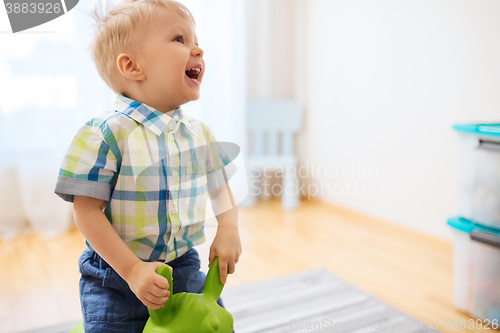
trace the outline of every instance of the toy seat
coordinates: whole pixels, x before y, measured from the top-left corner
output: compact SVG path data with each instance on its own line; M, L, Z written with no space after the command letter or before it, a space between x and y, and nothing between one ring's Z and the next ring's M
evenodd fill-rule
M282 208L288 210L297 208L299 199L298 184L297 158L294 153L294 134L300 130L303 111L302 106L295 100L279 100L255 100L247 103L247 127L253 138L252 143L253 153L247 157L247 166L249 185L249 193L243 205L248 207L254 205L257 195L255 189L259 183L259 172L271 170L283 171L281 188ZM267 142L264 140L267 135Z

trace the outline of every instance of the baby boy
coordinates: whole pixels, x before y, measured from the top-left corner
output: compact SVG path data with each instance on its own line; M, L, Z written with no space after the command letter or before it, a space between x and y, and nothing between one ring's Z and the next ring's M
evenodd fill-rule
M182 292L201 293L206 275L201 272L199 256L193 246L204 242L204 224L206 200L209 195L218 223L216 236L210 247L209 266L218 256L221 283L226 283L227 273L232 274L242 250L237 223L237 211L227 181L235 172L235 168L223 151L218 149L210 129L203 123L182 112L181 105L197 99L205 70L203 51L198 44L193 16L185 6L173 0L124 0L114 6L108 13L100 14L97 8L93 13L98 25L91 47L92 57L102 78L117 95L113 110L96 116L79 129L64 158L54 192L65 200L73 202L75 222L86 240L87 247L80 257L80 296L85 332L142 332L149 315L147 308L158 309L163 307L169 296L167 280L155 272L161 265L168 264L173 274L173 293Z

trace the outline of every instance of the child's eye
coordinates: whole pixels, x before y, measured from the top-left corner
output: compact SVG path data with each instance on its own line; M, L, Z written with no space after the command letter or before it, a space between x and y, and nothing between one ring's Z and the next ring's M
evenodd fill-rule
M183 37L182 36L178 36L174 38L174 41L178 41L177 40L182 43L183 39Z

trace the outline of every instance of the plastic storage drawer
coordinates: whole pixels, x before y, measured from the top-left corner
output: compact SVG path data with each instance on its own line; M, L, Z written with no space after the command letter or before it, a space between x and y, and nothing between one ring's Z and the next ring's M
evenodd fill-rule
M460 151L460 174L459 197L459 208L458 215L468 219L476 223L495 228L500 230L500 124L484 124L482 125L457 125L452 127L459 132L461 144Z
M500 231L475 224L464 218L452 218L447 222L453 228L455 236L454 245L454 288L454 306L476 318L487 319L498 324L500 320Z

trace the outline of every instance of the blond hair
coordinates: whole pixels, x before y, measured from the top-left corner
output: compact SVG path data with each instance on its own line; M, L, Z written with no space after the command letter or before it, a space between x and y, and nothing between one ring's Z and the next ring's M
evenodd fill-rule
M103 12L102 3L98 0L96 6L91 13L97 25L94 36L89 46L92 59L95 63L99 74L112 90L122 94L116 61L118 55L126 51L134 50L140 46L141 39L139 34L135 33L138 24L150 22L156 15L158 8L163 8L167 10L171 13L189 19L195 26L195 21L193 16L189 10L182 4L173 0L123 0L108 8Z

